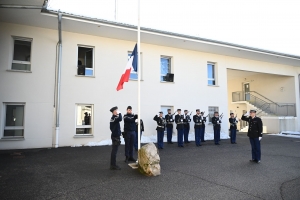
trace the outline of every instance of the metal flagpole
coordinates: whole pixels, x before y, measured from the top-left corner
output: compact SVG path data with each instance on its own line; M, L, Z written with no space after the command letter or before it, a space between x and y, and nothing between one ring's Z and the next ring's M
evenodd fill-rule
M138 0L138 16L137 39L138 37L137 46L138 64L138 68L137 66L138 72L138 149L140 149L141 143L140 145L140 141L141 123L141 110L140 99L141 101L140 94L140 87L141 73L141 69L140 65L141 61L140 54L140 0Z

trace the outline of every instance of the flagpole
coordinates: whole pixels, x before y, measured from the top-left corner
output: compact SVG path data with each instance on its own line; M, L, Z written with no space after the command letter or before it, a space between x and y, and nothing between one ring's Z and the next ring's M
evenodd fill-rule
M140 144L141 138L140 139L141 126L141 110L140 99L141 101L140 94L140 89L141 73L141 69L140 62L141 64L140 43L140 0L138 0L138 16L137 39L138 37L137 45L138 65L137 69L138 73L138 149L140 149L141 143Z

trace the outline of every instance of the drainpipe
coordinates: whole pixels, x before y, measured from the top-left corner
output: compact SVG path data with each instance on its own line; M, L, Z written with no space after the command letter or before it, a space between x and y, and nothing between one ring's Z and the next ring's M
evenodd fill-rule
M57 148L58 148L59 143L58 142L60 127L59 129L60 111L60 94L61 76L61 69L62 51L62 40L61 27L62 13L58 12L58 34L59 38L58 45L58 65L56 77L56 99L55 114L56 112L56 119L55 138L55 142L54 147Z

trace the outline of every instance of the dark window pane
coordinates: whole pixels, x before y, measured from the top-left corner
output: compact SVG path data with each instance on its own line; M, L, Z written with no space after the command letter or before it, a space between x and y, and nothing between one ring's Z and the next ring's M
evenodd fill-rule
M4 136L23 136L24 134L24 130L4 130Z
M91 115L92 111L92 110L91 106L82 105L78 105L77 108L77 125L91 125L92 121Z
M76 134L91 134L91 128L76 128Z
M77 60L78 65L85 65L87 69L88 68L93 68L93 48L79 47L78 48L78 62ZM92 75L90 74L85 74L88 75ZM89 71L92 72L94 71Z
M208 85L215 85L215 81L213 80L208 80Z
M30 61L31 44L32 43L28 41L14 40L14 53L13 60L22 61Z
M22 105L7 105L6 108L6 119L5 126L23 126L24 112L24 106Z
M19 70L30 71L30 69L31 65L29 64L24 64L12 63L12 69L15 70Z

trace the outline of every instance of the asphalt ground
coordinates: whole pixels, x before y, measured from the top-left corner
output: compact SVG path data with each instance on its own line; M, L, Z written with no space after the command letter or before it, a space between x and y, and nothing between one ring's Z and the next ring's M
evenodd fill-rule
M248 162L251 157L249 140L245 134L238 134L237 144L230 144L230 140L222 140L219 146L214 145L213 141L207 141L200 147L195 147L194 141L182 148L178 148L176 143L172 144L165 144L165 148L159 152L161 159L161 175L156 177L147 177L129 167L124 161L124 145L120 146L117 158L117 163L122 169L118 171L109 170L109 166L111 146L91 147L65 147L54 149L44 149L0 151L0 199L39 199L120 199L234 199L267 199L274 200L278 199L293 200L300 200L300 138L292 138L264 135L261 143L262 151L262 159L260 164Z

